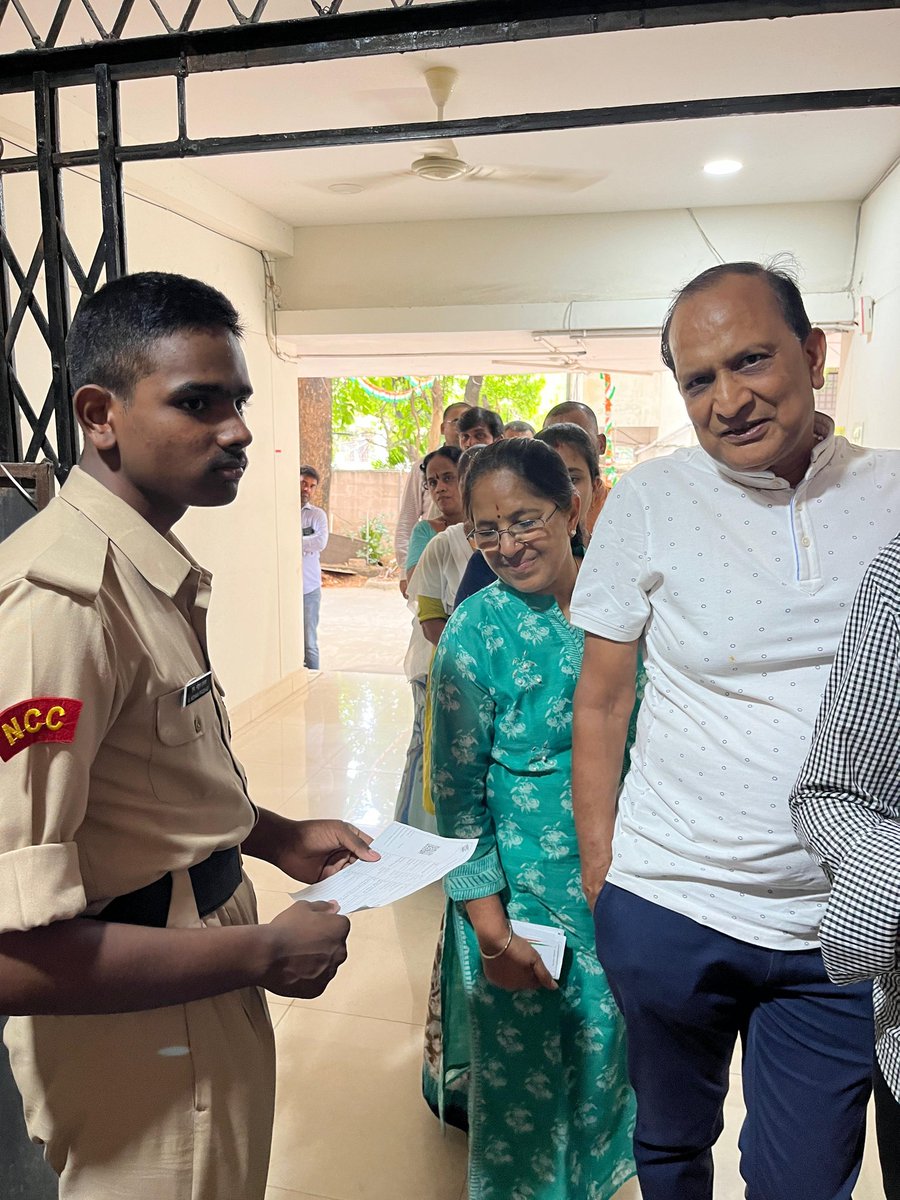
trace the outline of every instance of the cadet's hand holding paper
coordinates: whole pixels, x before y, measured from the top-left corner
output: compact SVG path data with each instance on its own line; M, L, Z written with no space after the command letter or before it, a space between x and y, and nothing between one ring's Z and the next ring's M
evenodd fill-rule
M380 861L372 863L358 861L332 877L291 895L293 899L306 901L335 900L344 915L363 909L384 906L411 894L439 880L451 870L468 860L475 851L477 840L442 838L393 821L371 844L371 848L381 855Z

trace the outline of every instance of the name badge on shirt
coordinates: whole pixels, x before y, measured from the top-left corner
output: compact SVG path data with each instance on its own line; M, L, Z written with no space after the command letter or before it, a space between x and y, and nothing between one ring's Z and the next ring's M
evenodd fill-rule
M184 708L190 705L212 690L212 675L210 671L188 682L183 688L181 706Z

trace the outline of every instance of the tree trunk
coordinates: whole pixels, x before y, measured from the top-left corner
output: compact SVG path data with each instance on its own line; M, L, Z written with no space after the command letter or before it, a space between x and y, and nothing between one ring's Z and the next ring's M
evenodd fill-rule
M476 407L480 405L480 395L484 377L480 376L469 376L465 388L465 401L472 406Z
M300 464L315 467L320 476L320 483L315 496L315 503L327 511L329 506L332 465L332 388L330 378L298 378Z
M432 386L432 397L431 420L427 445L428 451L435 450L441 443L441 429L443 414L443 382L441 378L436 378Z

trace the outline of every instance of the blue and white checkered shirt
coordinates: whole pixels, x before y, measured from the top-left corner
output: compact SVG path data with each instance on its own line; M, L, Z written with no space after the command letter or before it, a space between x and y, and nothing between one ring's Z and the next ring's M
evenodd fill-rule
M875 559L865 574L853 605L824 697L811 749L789 801L797 834L832 881L832 890L820 931L823 955L830 979L843 985L873 977L878 1063L895 1097L900 1101L900 963L897 956L900 933L900 534Z

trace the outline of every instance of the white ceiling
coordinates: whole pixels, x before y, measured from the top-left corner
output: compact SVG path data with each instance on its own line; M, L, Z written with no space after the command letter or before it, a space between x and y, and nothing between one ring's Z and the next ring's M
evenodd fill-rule
M385 173L402 172L423 150L421 142L198 159L190 167L294 226L404 220L608 211L862 198L900 151L900 108L813 114L723 118L626 127L457 139L459 154L471 164L578 170L577 190L469 180L434 183L403 175L388 183ZM454 66L460 77L447 109L447 118L799 91L897 86L900 81L900 11L894 10L637 31L193 76L188 79L190 134L195 137L431 120L435 113L421 76L429 65ZM174 86L160 79L123 85L124 124L130 138L156 140L174 136ZM739 157L746 167L738 176L714 179L702 175L703 162L717 156ZM359 195L334 195L330 183L357 182L365 188Z

